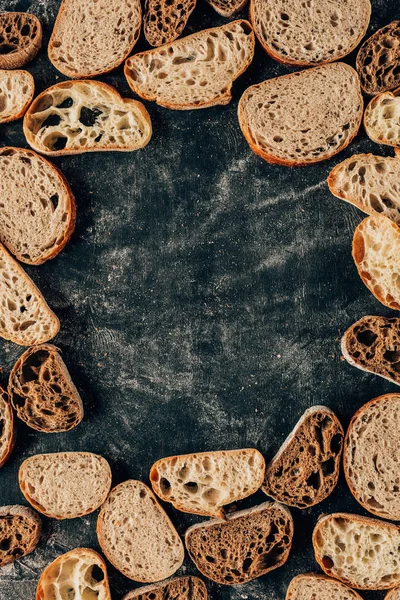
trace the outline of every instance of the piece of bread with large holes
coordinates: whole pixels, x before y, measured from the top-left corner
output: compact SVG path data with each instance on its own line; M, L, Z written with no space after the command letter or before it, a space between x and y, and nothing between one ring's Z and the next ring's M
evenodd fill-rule
M394 21L380 29L364 42L358 53L356 61L356 68L359 74L363 91L368 95L372 95L397 88L400 84L400 21Z
M14 416L10 401L7 392L0 385L0 469L8 459L14 447L16 438L14 422Z
M332 410L324 406L315 406L307 409L295 427L272 460L267 466L262 489L267 495L284 504L302 509L306 509L324 500L336 487L339 475L344 433L338 418Z
M63 175L55 166L32 150L10 147L0 148L0 201L2 205L2 219L0 223L0 240L19 261L29 264L38 265L56 256L65 246L69 240L75 227L76 215L76 203L71 188ZM21 220L25 226L20 228Z
M396 310L400 310L400 228L386 217L377 214L368 217L361 222L356 229L353 237L352 254L360 276L365 285L382 304Z
M34 99L25 115L23 125L25 136L29 144L40 153L54 156L99 151L132 151L145 147L150 140L152 133L150 116L142 103L131 99L122 98L113 87L98 81L75 80L59 83L47 89Z
M40 516L34 511L27 507L19 505L14 505L10 506L0 506L0 567L15 561L30 553L35 549L39 542L42 528Z
M244 583L261 576L283 565L289 556L293 537L293 522L289 509L277 503L266 502L253 508L228 514L225 520L219 519L211 520L194 525L188 529L185 535L185 542L190 556L198 569L203 575L220 584L227 585L235 585Z
M0 70L0 123L4 123L16 120L24 115L34 96L34 81L32 76L28 71L20 70Z
M58 453L34 455L25 460L20 467L18 476L20 488L27 501L37 510L48 517L58 519L70 519L80 517L92 513L102 505L106 498L111 486L111 471L108 462L101 456L88 452L62 452Z
M32 14L21 12L0 12L0 69L17 69L23 66L35 58L42 44L42 30L41 25L37 17Z
M355 591L344 584L338 581L325 576L313 573L307 573L298 575L292 579L288 587L285 600L362 600L361 596Z
M379 590L390 589L398 585L400 578L400 530L396 525L380 520L347 513L335 513L323 516L317 523L314 530L312 539L316 560L326 574L339 580L353 588L364 590Z
M44 569L39 580L36 593L36 600L111 600L106 564L102 557L96 552L87 548L76 548L58 557Z
M247 4L248 0L208 0L209 4L213 7L216 12L222 16L226 17L230 17L244 9Z
M242 499L254 493L260 488L263 481L265 466L265 461L261 454L255 449L208 452L175 456L161 459L152 466L150 473L150 479L154 492L164 501L172 503L174 507L181 511L208 516L224 517L224 506Z
M333 3L329 0L320 0L316 3L310 2L300 2L296 0L276 0L272 2L267 2L263 0L250 0L250 18L259 41L262 46L271 57L282 63L299 66L314 66L342 59L356 48L366 33L371 15L371 7L370 0L338 0Z
M190 16L196 5L196 0L146 0L145 5L143 21L145 37L150 45L157 47L173 41L180 36L184 29Z
M365 130L370 139L379 144L389 145L398 149L400 146L400 87L395 90L381 93L374 97L367 106L364 115L364 124Z
M111 492L101 508L97 524L97 532L99 543L104 553L113 566L130 579L140 582L153 583L173 575L182 565L184 557L184 548L181 540L174 526L150 489L142 482L135 480L128 480L116 486Z
M358 132L363 112L363 100L357 73L349 66L343 63L334 63L271 79L249 87L243 94L239 103L238 116L241 129L251 149L269 163L290 166L302 166L328 159L346 147Z
M253 58L255 41L253 30L246 20L237 20L222 26L200 31L159 48L137 54L127 59L124 72L131 89L144 99L155 101L162 106L173 109L197 109L230 103L232 83L248 68Z
M203 581L199 578L195 576L186 576L173 578L157 584L146 586L142 586L130 592L124 596L122 600L207 600L208 596L206 587Z

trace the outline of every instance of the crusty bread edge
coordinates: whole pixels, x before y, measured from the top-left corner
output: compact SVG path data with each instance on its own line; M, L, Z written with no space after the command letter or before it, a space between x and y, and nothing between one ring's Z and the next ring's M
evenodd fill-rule
M292 591L291 588L297 582L303 579L313 579L317 581L326 581L331 582L339 586L343 586L346 592L350 592L354 596L354 600L363 600L357 592L338 580L328 576L314 573L303 573L296 576L291 580L287 589L286 600L292 600L290 595Z
M36 532L36 536L32 538L31 542L26 552L24 552L23 556L27 555L34 551L39 543L42 530L42 522L40 516L34 511L30 508L22 505L10 505L8 506L0 506L0 517L8 515L15 516L22 516L29 519L34 522L37 530ZM6 561L0 563L0 567L13 562L18 559L14 558L11 558Z
M375 106L380 100L383 95L394 98L400 95L400 86L395 89L386 91L378 93L371 99L366 107L363 118L363 123L365 131L368 137L373 141L380 144L396 148L398 144L392 143L388 140L384 141L380 138L374 135L367 123L367 119L369 118L369 113L374 110Z
M19 69L33 60L38 53L42 45L42 27L40 22L36 15L22 11L0 11L1 12L7 12L7 15L27 15L35 20L38 29L37 42L36 44L32 43L28 46L28 50L25 48L11 54L1 56L4 61L4 66L0 67L0 68L10 70Z
M22 117L23 117L26 111L31 103L34 96L35 89L35 85L34 80L32 76L28 71L19 69L17 70L11 70L11 73L15 73L18 74L23 73L28 76L29 83L30 89L29 97L21 109L17 114L10 115L7 117L2 118L0 114L0 124L6 123L17 120ZM4 68L0 70L5 70Z
M363 70L363 65L361 64L361 60L360 56L364 49L370 42L373 38L377 38L381 35L382 29L383 29L396 22L400 24L399 20L394 19L391 23L382 27L376 31L364 41L357 52L355 69L359 72ZM385 91L391 91L389 90L379 90L369 91L363 84L361 79L361 87L364 93L368 96L373 97ZM398 86L396 85L389 89L394 89Z
M7 462L15 446L16 438L16 429L15 424L14 413L12 407L11 401L8 394L0 384L0 394L5 402L7 415L6 417L9 421L11 430L11 434L8 440L4 453L0 457L0 469Z
M208 594L206 586L202 579L194 575L186 575L188 576L174 577L156 583L140 587L132 590L123 596L122 600L132 600L143 594L146 594L164 587L171 583L175 581L179 581L193 579L197 581L202 589L204 594L204 599L207 600ZM188 600L192 600L190 597Z
M228 18L234 15L244 9L248 1L249 0L243 0L232 10L225 10L220 7L219 7L217 2L214 3L213 0L208 0L208 2L217 13L222 16Z

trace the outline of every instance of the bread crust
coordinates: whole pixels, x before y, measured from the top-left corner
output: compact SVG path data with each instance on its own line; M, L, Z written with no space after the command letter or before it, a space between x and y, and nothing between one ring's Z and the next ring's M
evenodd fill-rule
M16 438L16 429L14 421L14 415L9 397L7 393L0 384L0 401L3 400L5 408L6 414L6 419L8 420L10 432L4 451L0 455L0 468L6 463L10 456L15 446Z
M42 529L42 523L38 514L30 508L20 505L12 505L8 506L0 506L0 518L9 516L14 517L22 517L31 521L35 528L35 535L31 539L26 551L20 557L13 557L7 560L0 561L0 567L13 562L34 551L40 540Z
M37 29L35 37L28 47L20 48L18 52L13 53L0 54L0 69L17 69L25 65L35 58L42 45L42 30L41 23L34 14L22 12L2 12L0 15L0 34L1 34L5 25L5 21L24 19L33 23Z
M0 123L5 123L13 121L23 117L26 111L31 103L34 96L35 88L34 80L32 76L28 71L22 70L12 70L12 74L23 74L27 77L29 81L30 91L29 96L25 103L18 113L11 115L7 117L1 117L0 113Z
M354 590L350 588L346 585L336 579L333 579L324 575L313 573L307 573L298 575L291 580L288 587L286 596L286 600L292 600L292 588L296 582L306 579L312 579L316 581L325 581L334 583L339 586L344 586L345 590L349 592L354 596L354 600L363 600L359 594ZM302 600L301 598L297 598L297 600Z

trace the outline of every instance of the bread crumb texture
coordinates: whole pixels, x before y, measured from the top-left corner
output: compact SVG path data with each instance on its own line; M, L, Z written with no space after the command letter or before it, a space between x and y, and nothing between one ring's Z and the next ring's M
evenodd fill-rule
M141 587L130 592L124 596L123 600L207 600L207 589L203 581L197 577L192 576L182 577L172 579L166 582L154 585Z
M42 30L41 25L37 17L31 14L20 12L0 12L0 69L16 69L22 67L33 59L37 54L41 46L42 40Z
M292 580L289 585L286 596L286 600L362 600L359 594L342 583L329 578L311 573L312 574L304 574L299 575Z
M144 24L144 34L149 44L153 46L159 46L173 41L181 34L185 27L189 17L196 5L196 0L146 0L144 16L143 20Z
M400 146L400 88L392 92L384 92L373 98L366 108L364 116L364 124L367 135L374 141L378 143L396 147Z
M34 93L34 80L28 71L15 70L11 71L5 70L0 70L0 123L3 123L18 119L23 116L33 97Z
M10 454L13 448L15 440L14 419L13 413L7 392L0 386L0 467L4 465Z
M19 559L24 556L33 551L38 544L41 532L41 521L38 515L31 509L23 506L16 505L12 506L0 506L0 567Z
M356 61L356 67L360 77L362 88L367 94L372 95L397 88L400 84L400 21L394 21L380 29L367 40L364 43L359 50Z

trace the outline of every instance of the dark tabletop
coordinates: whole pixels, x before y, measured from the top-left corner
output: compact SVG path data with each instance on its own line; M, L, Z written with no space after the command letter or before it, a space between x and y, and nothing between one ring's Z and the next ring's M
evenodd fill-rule
M153 138L145 149L132 153L92 153L53 159L69 179L77 200L77 227L69 244L58 257L38 267L25 267L62 323L56 342L84 401L86 414L83 423L70 433L51 435L37 433L18 422L18 443L10 460L0 472L0 504L25 503L16 481L19 464L35 453L86 450L101 454L111 463L114 485L130 477L148 482L149 468L155 460L172 454L256 446L267 458L274 454L305 409L314 404L326 404L337 412L345 427L358 407L377 395L399 389L391 383L353 368L341 359L339 338L346 328L365 314L394 315L374 298L360 280L351 257L352 233L364 214L330 195L325 179L333 166L355 152L391 153L368 140L363 130L348 149L330 161L300 169L271 166L251 152L238 126L237 103L246 86L292 70L271 60L257 43L255 61L234 86L230 105L195 111L171 111L146 102L153 124ZM320 513L342 510L366 514L351 495L342 478L335 492L320 505L305 511L293 510L295 533L293 550L285 567L236 589L207 582L211 600L284 600L288 581L297 573L318 570L311 547L311 531ZM33 600L39 573L56 556L79 545L98 549L94 515L67 521L45 520L43 537L36 552L0 570L0 600ZM46 56L47 42L60 4L59 0L0 0L0 10L27 10L38 16L44 27L44 46L28 69L34 75L37 93L65 78L53 68ZM400 16L399 0L372 0L371 32ZM185 33L226 22L203 0L199 0ZM27 146L20 121L0 126L0 145ZM3 384L22 348L1 340L0 361ZM136 586L109 565L110 581L114 600ZM133 97L120 68L101 79L114 85L122 95ZM199 519L165 507L180 533ZM238 504L242 508L264 501L262 492ZM196 573L194 565L187 559L179 573ZM362 594L365 599L383 599L384 593ZM147 48L142 37L135 50ZM348 60L354 65L355 53Z

